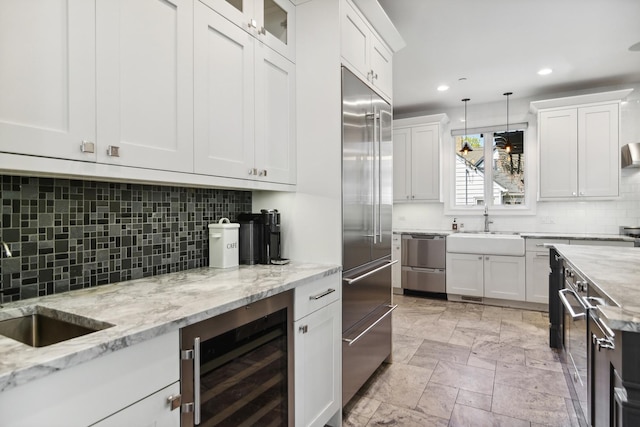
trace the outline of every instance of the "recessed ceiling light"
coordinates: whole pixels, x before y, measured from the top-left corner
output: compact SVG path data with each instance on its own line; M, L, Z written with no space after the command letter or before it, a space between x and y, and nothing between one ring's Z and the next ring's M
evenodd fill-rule
M551 74L553 70L549 68L543 68L538 71L537 74L542 75L547 75Z
M439 86L438 85L437 90L442 92L444 91L447 91L449 88L449 86L444 84Z

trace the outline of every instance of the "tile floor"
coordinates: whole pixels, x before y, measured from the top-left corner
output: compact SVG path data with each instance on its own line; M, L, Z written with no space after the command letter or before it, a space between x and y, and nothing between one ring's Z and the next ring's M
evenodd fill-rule
M393 363L383 364L346 407L343 416L343 426L399 426L404 427L453 426L579 426L558 354L548 346L548 313L423 298L394 295L394 301L398 306L393 315Z

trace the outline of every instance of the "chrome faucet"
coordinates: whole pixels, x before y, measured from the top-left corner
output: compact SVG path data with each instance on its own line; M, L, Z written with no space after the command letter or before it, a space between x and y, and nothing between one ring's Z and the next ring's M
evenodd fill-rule
M12 254L7 244L3 241L1 241L0 244L4 250L5 254L5 255L7 258L12 257Z
M484 210L484 232L489 232L489 224L491 224L494 222L489 220L488 208L489 207L485 205Z

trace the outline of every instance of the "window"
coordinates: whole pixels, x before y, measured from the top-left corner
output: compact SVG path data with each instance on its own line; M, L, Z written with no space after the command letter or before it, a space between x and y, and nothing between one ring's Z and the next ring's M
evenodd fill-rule
M530 188L526 161L527 155L525 124L521 124L519 128L515 127L509 133L495 128L486 128L471 130L465 135L459 131L453 131L454 147L453 157L454 161L449 201L448 206L449 211L477 210L486 206L505 211L531 211L528 194ZM463 147L470 149L464 154Z

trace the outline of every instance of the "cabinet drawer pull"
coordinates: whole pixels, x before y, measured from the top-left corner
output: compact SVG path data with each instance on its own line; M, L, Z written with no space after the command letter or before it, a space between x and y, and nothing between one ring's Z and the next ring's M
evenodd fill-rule
M322 298L336 291L335 289L329 288L328 290L322 293L317 295L313 295L308 298L311 300L317 300Z
M380 322L389 315L396 309L398 305L397 304L392 306L388 306L389 310L384 314L357 336L352 339L343 338L342 340L350 346L354 344L365 335Z
M81 146L81 152L86 153L94 153L95 151L95 143L94 143L90 141L83 140Z

